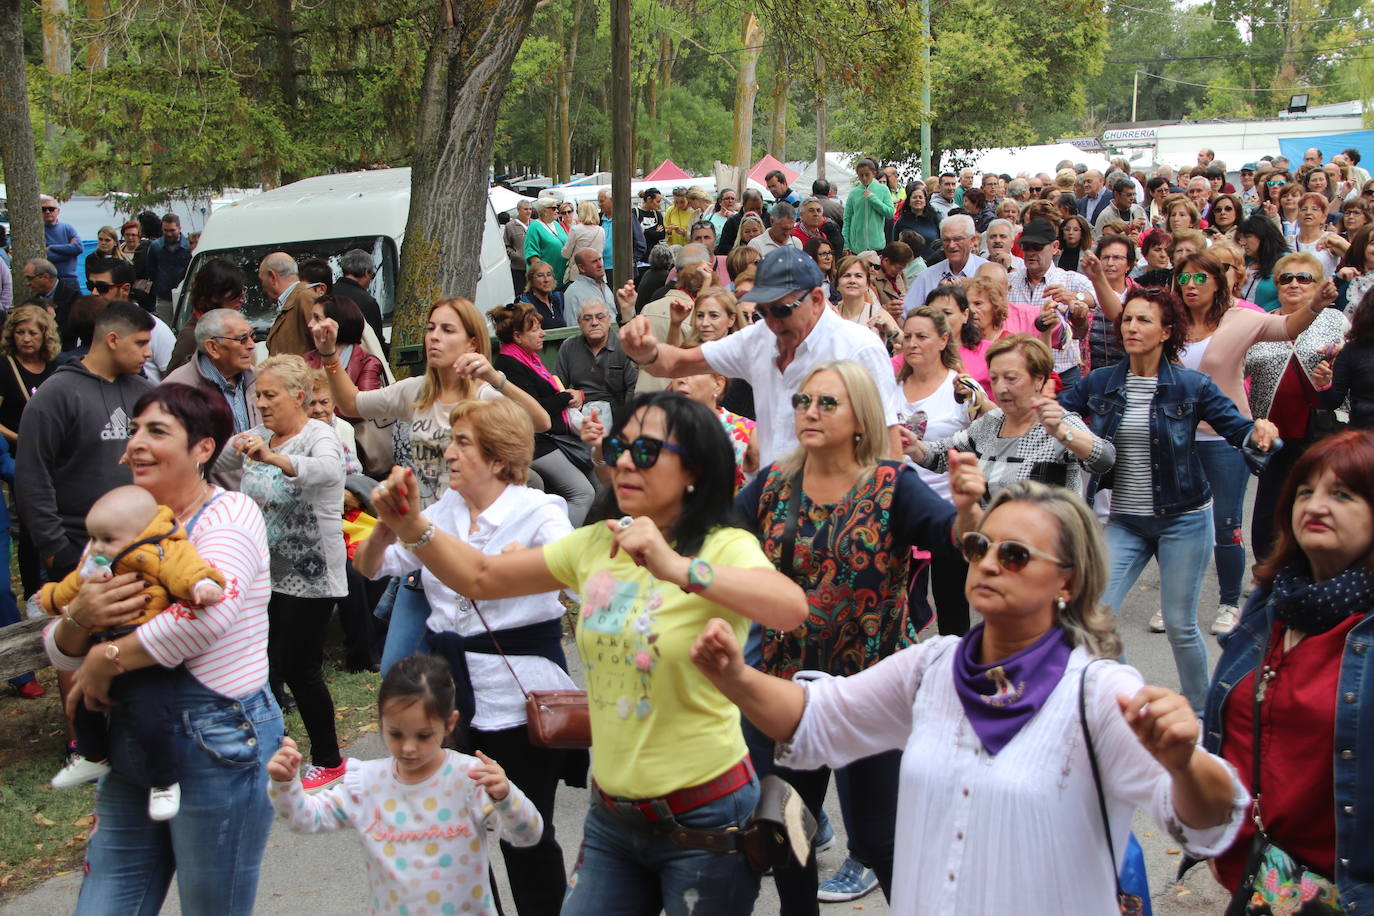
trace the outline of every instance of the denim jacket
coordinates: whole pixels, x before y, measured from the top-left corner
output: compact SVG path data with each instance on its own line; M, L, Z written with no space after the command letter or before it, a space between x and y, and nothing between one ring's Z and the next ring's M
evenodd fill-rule
M1336 883L1342 908L1350 914L1374 914L1374 792L1374 614L1368 615L1349 632L1339 663L1340 670L1335 708L1335 754L1331 764L1334 770L1336 838ZM1205 703L1204 748L1218 755L1222 746L1225 702L1235 684L1258 666L1263 645L1275 622L1275 612L1266 587L1251 594L1240 622L1232 632L1218 638L1223 649ZM1324 765L1315 759L1312 766Z
M1194 444L1197 425L1205 420L1232 445L1243 450L1252 466L1262 466L1269 458L1248 445L1254 422L1244 417L1206 374L1163 361L1159 365L1157 387L1150 415L1151 457L1154 512L1157 517L1175 516L1202 508L1211 498L1210 487ZM1113 441L1126 408L1125 386L1129 362L1095 370L1058 395L1064 409L1078 414L1097 436ZM1099 485L1110 488L1112 472L1107 472Z

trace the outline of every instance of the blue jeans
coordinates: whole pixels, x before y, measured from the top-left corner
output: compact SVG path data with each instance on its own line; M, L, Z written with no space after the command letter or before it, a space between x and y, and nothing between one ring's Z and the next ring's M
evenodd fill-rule
M0 526L0 556L6 561L0 564L0 617L0 627L20 622L21 616L11 585L11 575L8 559L10 555L10 527L7 519ZM19 688L35 679L33 673L28 672L9 679L9 685Z
M1241 452L1225 441L1196 441L1195 446L1212 492L1213 502L1211 513L1214 531L1214 556L1220 595L1219 604L1239 606L1246 563L1246 553L1243 528L1244 500L1251 474Z
M86 870L75 912L81 916L158 914L174 873L184 914L252 914L262 858L274 814L268 798L266 763L279 746L283 730L280 710L266 687L238 701L215 693L180 669L175 692L173 741L182 792L180 813L169 822L152 822L147 815L149 785L144 757L122 706L113 710L110 727L112 772L101 780L97 794L96 819L86 856Z
M1113 513L1109 518L1105 533L1110 563L1110 582L1104 600L1116 615L1150 558L1156 557L1161 573L1161 611L1181 683L1181 692L1200 716L1209 681L1206 646L1197 624L1197 606L1208 561L1208 546L1212 539L1210 510L1203 509L1170 517L1138 516Z
M661 911L670 916L689 916L694 913L715 916L746 916L753 912L761 877L750 868L741 852L717 853L684 848L672 842L668 832L674 823L687 828L715 830L744 825L756 806L759 795L758 781L754 778L749 784L728 795L676 816L672 821L646 824L608 810L594 794L584 825L584 836L560 916L653 916Z
M415 653L419 650L427 629L426 622L430 612L430 607L422 587L419 586L419 575L417 571L410 575L399 578L400 583L391 612L380 665L380 673L383 678L393 665L401 659ZM415 588L408 587L413 579Z

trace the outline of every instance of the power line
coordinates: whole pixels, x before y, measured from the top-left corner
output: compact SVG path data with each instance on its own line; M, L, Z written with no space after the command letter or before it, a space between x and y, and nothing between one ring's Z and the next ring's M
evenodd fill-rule
M1226 60L1243 57L1275 57L1304 56L1353 50L1374 46L1374 42L1336 47L1305 49L1289 51L1283 50L1240 52L1229 54L1123 59L1105 59L1104 64L1120 64L1212 60Z
M1322 84L1290 88L1257 88L1224 86L1204 84L1166 77L1141 70L1137 71L1142 75L1173 83L1207 89L1214 89L1231 91L1258 92L1300 93L1319 88L1329 88L1344 85L1340 83Z
M1109 0L1114 6L1140 13L1170 17L1177 17L1218 24L1252 27L1259 26L1280 26L1353 21L1361 17L1356 16L1336 17L1324 17L1308 19L1261 19L1236 21L1232 20L1218 19L1208 16L1175 11L1156 10L1132 6L1117 0Z

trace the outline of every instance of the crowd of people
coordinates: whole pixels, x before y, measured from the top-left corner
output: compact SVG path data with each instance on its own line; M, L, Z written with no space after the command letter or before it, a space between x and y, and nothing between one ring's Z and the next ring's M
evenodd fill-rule
M85 265L88 296L73 289L76 236L47 197L48 255L23 264L30 295L9 306L0 336L0 474L7 477L19 584L0 587L2 622L20 619L15 591L51 620L43 636L71 720L55 788L100 780L78 913L155 911L175 878L186 912L250 913L273 815L300 832L358 831L375 912L498 912L487 833L496 832L518 913L752 913L763 877L744 840L772 776L788 784L815 819L771 873L786 916L880 890L900 913L1106 912L1148 892L1131 819L1141 809L1194 861L1209 860L1237 912L1374 913L1368 609L1374 598L1374 329L1374 190L1356 152L1245 164L1235 188L1207 149L1192 170L1062 167L1032 176L947 172L926 183L865 158L846 197L819 179L803 197L776 171L757 189L646 191L622 228L608 192L580 205L551 194L518 207L503 229L518 299L484 312L460 296L428 304L422 365L406 379L391 376L369 252L342 251L335 262L268 253L254 278L211 258L190 277L178 219L106 232ZM387 758L345 758L325 663L336 610L348 668L379 671L378 718ZM547 746L526 721L529 691L574 691L569 649L585 679L591 750ZM1122 654L1123 626L1165 633L1177 675L1148 685ZM1152 556L1161 568L1160 610L1149 622L1121 617L1126 597ZM816 851L839 833L822 809L833 773L847 848L835 874L818 874ZM556 836L553 813L562 786L586 790L581 838ZM253 281L276 306L264 356L241 306ZM614 231L631 232L634 264L612 263ZM174 332L170 301L184 282L190 309ZM44 695L31 673L11 682L23 697ZM1199 608L1208 575L1216 575L1218 608ZM1250 476L1257 476L1249 538L1243 524ZM283 711L295 708L303 731L287 737Z

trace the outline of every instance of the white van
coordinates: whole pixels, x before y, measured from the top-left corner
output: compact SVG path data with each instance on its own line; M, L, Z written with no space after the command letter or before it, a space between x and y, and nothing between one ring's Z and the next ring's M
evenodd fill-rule
M182 326L190 315L190 292L197 269L211 258L222 258L240 267L249 283L243 313L256 330L265 335L275 316L275 303L267 302L257 280L258 263L269 253L281 250L298 259L322 258L331 262L338 277L338 258L355 247L372 252L377 274L369 290L380 304L388 337L395 304L400 252L409 211L411 170L407 167L315 176L215 208L200 238L176 305L176 327ZM481 272L475 303L482 312L514 300L510 269L495 212L488 201L481 251Z

